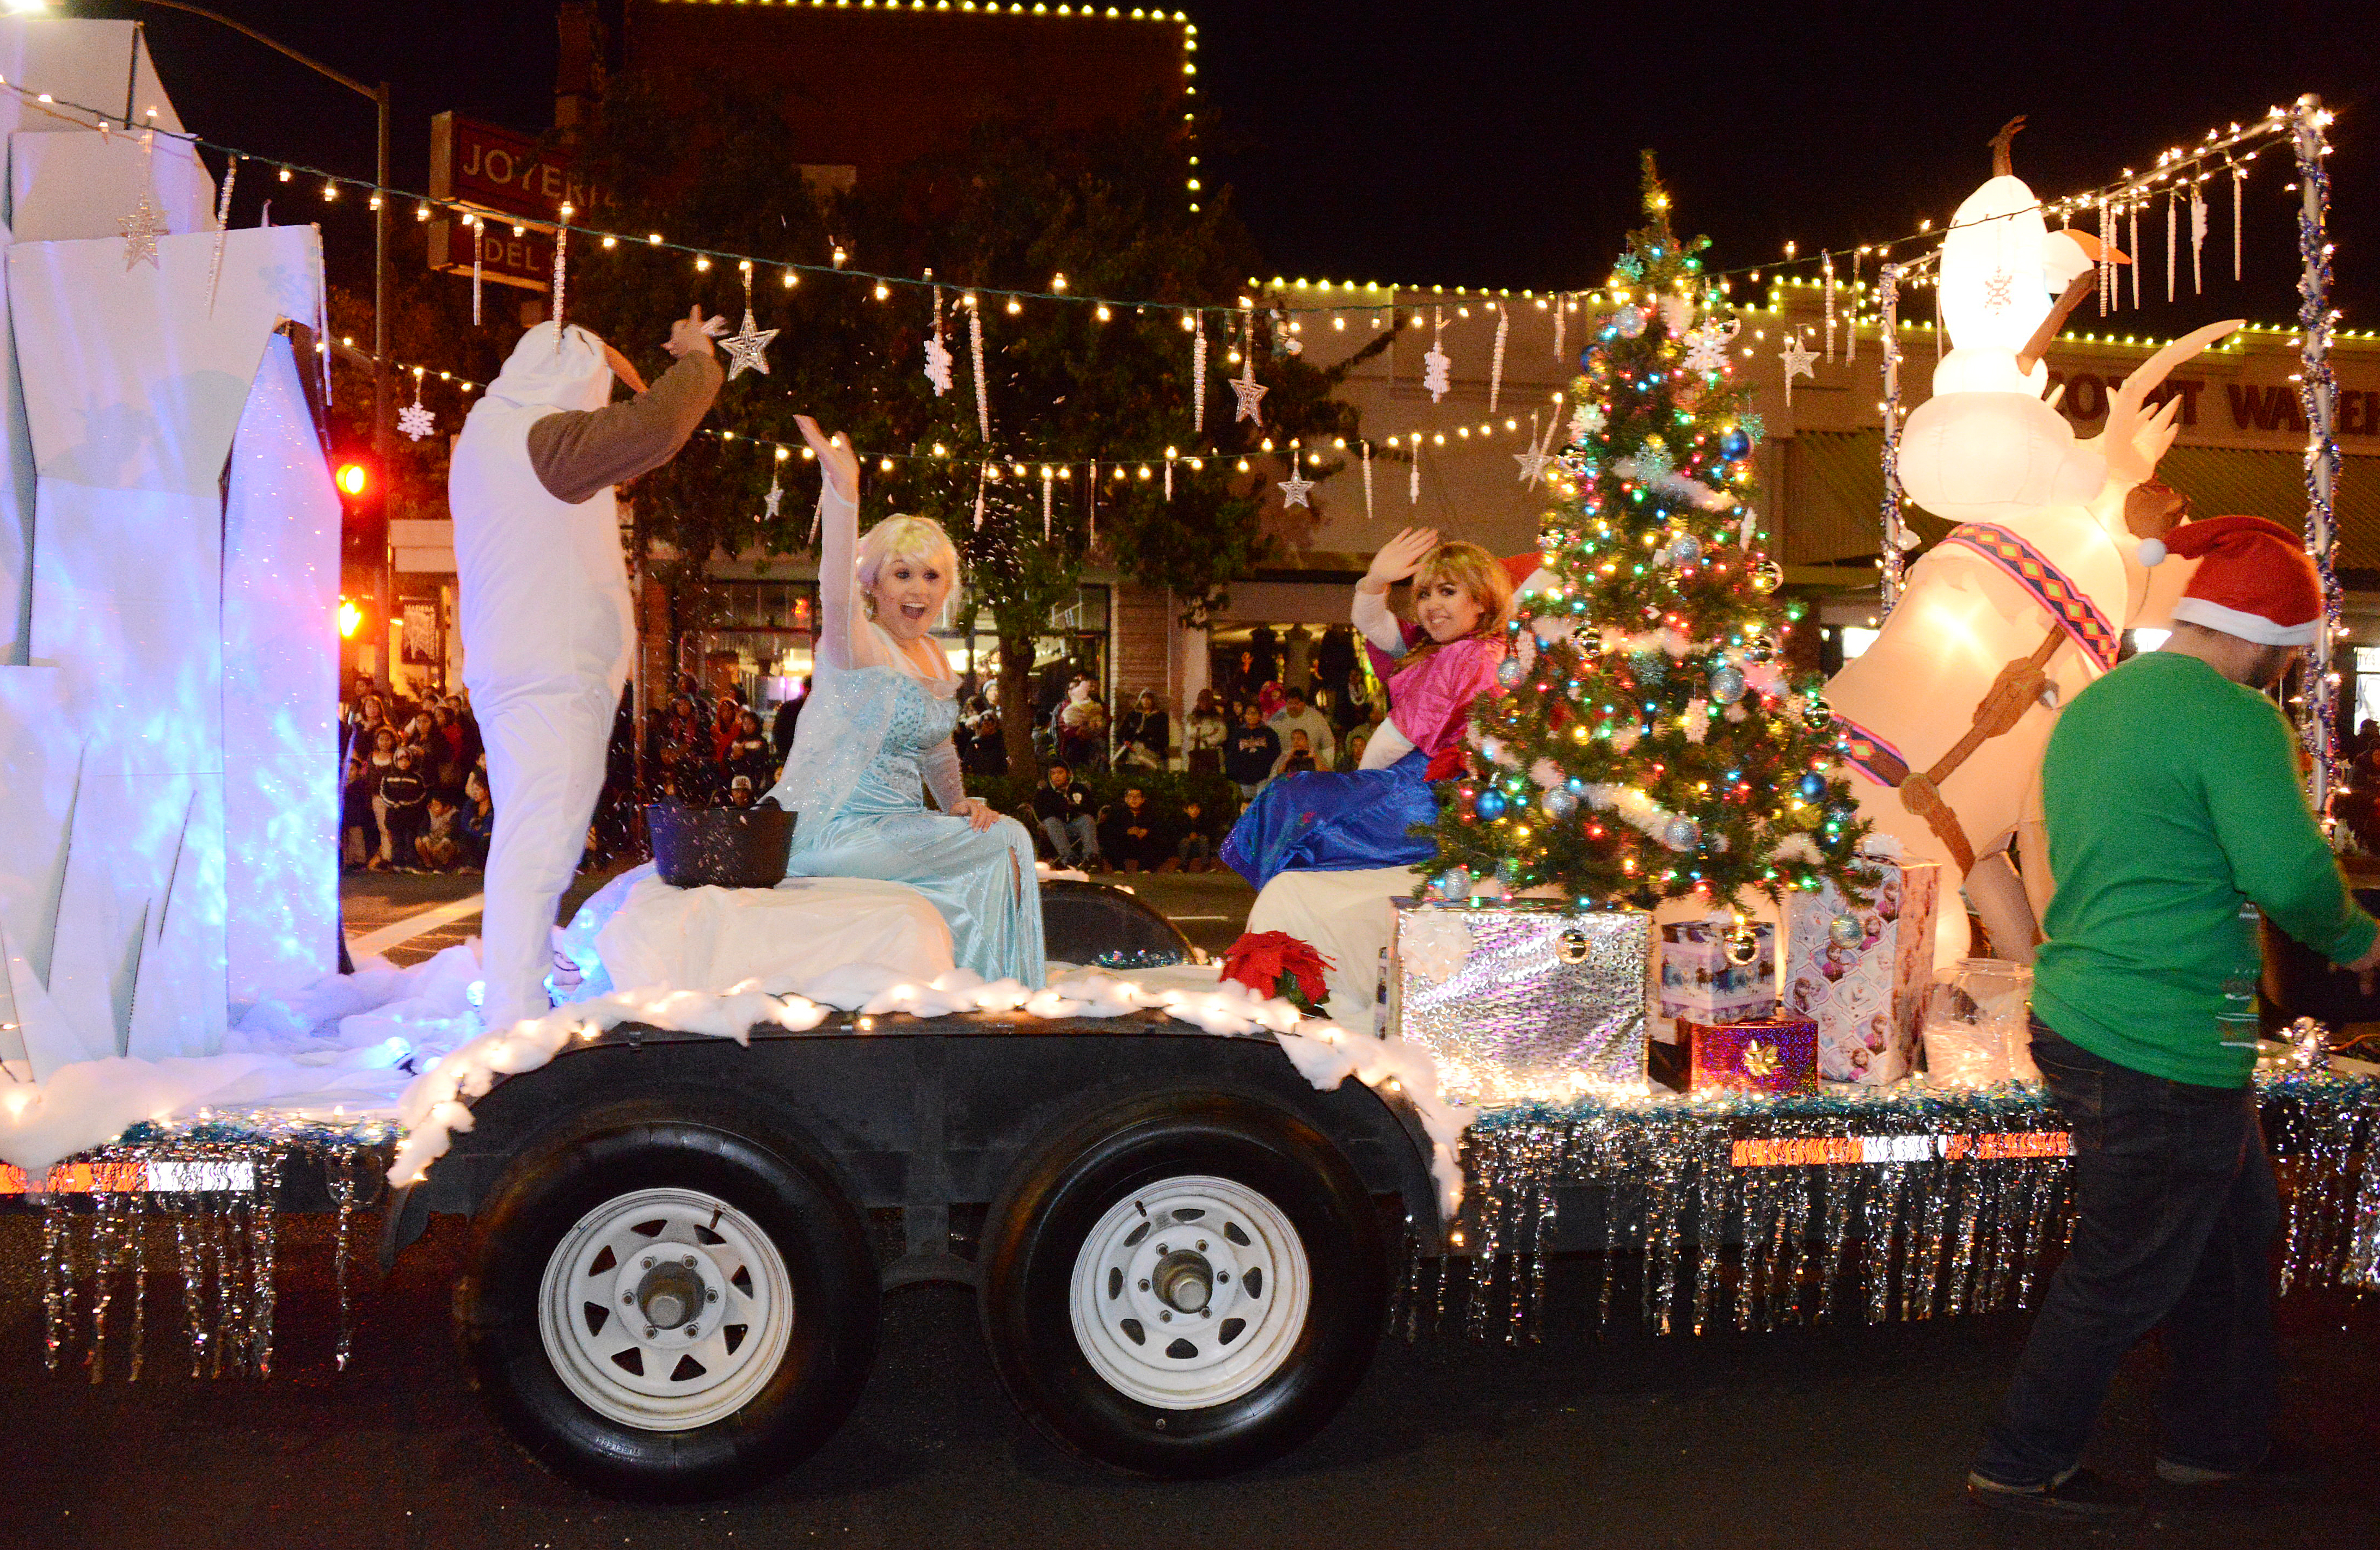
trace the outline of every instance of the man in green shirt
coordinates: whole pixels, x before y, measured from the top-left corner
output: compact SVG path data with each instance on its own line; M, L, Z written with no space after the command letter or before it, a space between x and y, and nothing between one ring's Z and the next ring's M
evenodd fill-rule
M2072 699L2050 738L2042 771L2054 893L2035 971L2033 1056L2072 1138L2076 1221L2070 1251L2052 1280L2015 1379L1969 1478L1970 1497L1985 1508L2051 1517L2106 1520L2137 1512L2135 1496L2077 1467L2118 1364L2143 1335L2161 1326L2168 1368L2160 1399L2159 1479L2181 1486L2240 1478L2267 1464L2277 1365L2268 1257L2280 1210L2251 1084L2257 1038L2258 914L2370 983L2380 960L2380 926L2353 902L2299 783L2297 744L2265 691L2280 681L2325 624L2319 581L2296 536L2265 519L2231 516L2186 525L2142 548L2150 565L2170 553L2201 559L2164 648L2126 661Z

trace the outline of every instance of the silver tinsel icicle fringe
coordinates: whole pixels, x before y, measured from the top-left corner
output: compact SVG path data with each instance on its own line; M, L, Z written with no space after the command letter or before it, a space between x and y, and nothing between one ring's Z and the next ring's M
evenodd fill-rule
M2032 1306L2071 1228L2065 1158L1972 1144L1978 1138L2037 1136L2064 1129L2038 1090L2012 1085L1980 1093L1905 1087L1882 1093L1761 1099L1524 1106L1485 1112L1464 1141L1467 1195L1455 1253L1438 1268L1435 1317L1425 1308L1418 1253L1402 1273L1398 1323L1409 1339L1456 1306L1471 1338L1542 1339L1547 1253L1556 1240L1558 1192L1596 1202L1601 1230L1563 1243L1601 1251L1592 1322L1608 1326L1623 1265L1633 1262L1642 1281L1642 1318L1654 1331L1762 1330L1839 1319L1854 1309L1871 1322L1922 1319ZM2281 1290L2325 1285L2380 1290L2380 1168L2364 1160L2380 1140L2380 1081L2290 1073L2259 1083L2265 1132L2283 1183L2286 1211ZM1742 1144L1801 1144L1791 1156L1887 1137L1898 1144L1888 1161L1752 1164Z
M321 1167L338 1215L335 1242L339 1330L334 1362L343 1372L351 1355L350 1218L379 1167L380 1136L301 1127L265 1134L218 1125L200 1132L119 1143L79 1155L53 1171L43 1198L40 1272L45 1366L55 1373L63 1357L79 1356L94 1385L109 1374L111 1346L120 1354L119 1371L135 1382L143 1373L150 1272L146 1230L153 1217L169 1217L191 1378L272 1374L273 1361L280 1187L285 1166L301 1155Z

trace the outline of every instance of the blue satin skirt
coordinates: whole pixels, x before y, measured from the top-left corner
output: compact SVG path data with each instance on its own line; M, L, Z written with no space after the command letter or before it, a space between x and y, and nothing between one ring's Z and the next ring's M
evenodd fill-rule
M1408 833L1415 825L1433 826L1438 817L1436 798L1423 778L1429 761L1416 749L1386 769L1343 772L1301 772L1273 780L1244 811L1221 847L1221 858L1259 890L1278 873L1295 870L1347 870L1422 865L1438 854L1434 839Z

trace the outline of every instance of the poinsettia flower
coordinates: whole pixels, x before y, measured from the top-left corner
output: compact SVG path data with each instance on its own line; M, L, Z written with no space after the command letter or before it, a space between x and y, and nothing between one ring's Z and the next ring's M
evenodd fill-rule
M1285 932L1245 933L1224 952L1222 977L1244 984L1265 997L1286 996L1308 1008L1318 1008L1328 995L1325 972L1334 964L1307 943Z

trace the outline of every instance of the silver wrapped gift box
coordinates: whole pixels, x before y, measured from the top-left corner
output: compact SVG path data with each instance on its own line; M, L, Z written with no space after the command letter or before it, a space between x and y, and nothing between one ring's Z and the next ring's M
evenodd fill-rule
M1637 910L1586 911L1553 902L1518 901L1499 904L1397 902L1389 975L1390 1031L1428 1051L1439 1065L1442 1091L1462 1101L1490 1101L1645 1086L1651 915Z

